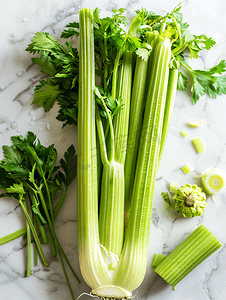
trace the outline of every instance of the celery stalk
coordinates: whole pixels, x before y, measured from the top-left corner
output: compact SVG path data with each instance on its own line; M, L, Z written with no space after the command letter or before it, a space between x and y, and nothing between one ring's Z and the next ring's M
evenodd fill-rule
M160 275L163 279L173 287L174 287L187 275L203 261L217 250L223 246L221 244L212 233L202 225L199 225L182 243L177 246L175 250L171 253L159 264L155 270L156 273Z
M169 73L169 79L167 93L166 99L166 103L164 115L163 128L162 133L160 150L159 159L159 164L160 164L165 147L167 139L171 121L174 105L175 97L177 88L178 70L174 69L171 69Z
M101 188L99 223L99 236L101 245L105 247L109 251L113 253L118 257L120 256L122 245L123 243L124 227L124 166L114 161L114 133L112 121L106 106L103 102L108 118L109 127L110 131L109 142L110 150L107 157L107 147L105 141L103 129L102 121L100 116L98 107L96 105L96 120L97 128L100 144L100 148L103 165L103 170Z
M132 189L134 181L134 177L138 150L139 144L142 125L146 95L146 87L148 66L150 59L146 61L139 57L137 57L136 62L133 83L133 87L132 91L130 113L129 122L128 143L126 155L125 166L125 208L126 214L129 210L130 204L131 203ZM150 44L153 39L156 38L156 34L152 33L147 33L147 42Z
M123 244L124 228L124 170L123 165L116 162L113 162L103 167L102 181L101 192L101 199L99 219L99 225L100 243L109 251L113 253L119 257L121 253L121 249Z
M82 9L79 11L80 25L80 32L79 47L80 51L79 64L79 101L78 124L78 164L77 181L78 229L78 246L80 267L82 275L87 284L93 289L100 287L102 285L110 285L111 281L106 269L101 253L99 244L98 225L98 198L97 191L98 187L97 180L97 172L96 157L93 152L96 148L95 115L95 101L94 97L95 79L94 51L93 22L93 9Z
M129 52L130 51L125 50L122 63L122 69L120 73L119 84L119 90L118 94L123 100L124 105L124 109L119 113L115 117L113 123L114 127L115 141L115 161L123 165L124 165L125 161L127 145L128 134L129 118L130 106L130 102L132 83L133 56L133 53Z
M171 55L170 42L166 39L157 45L154 53L152 69L144 116L136 171L128 224L124 245L121 256L113 277L114 284L119 286L128 291L132 291L140 285L145 275L146 269L149 240L151 217L155 178L157 172L161 138L164 112L165 108L165 102L167 90L169 67L168 68Z

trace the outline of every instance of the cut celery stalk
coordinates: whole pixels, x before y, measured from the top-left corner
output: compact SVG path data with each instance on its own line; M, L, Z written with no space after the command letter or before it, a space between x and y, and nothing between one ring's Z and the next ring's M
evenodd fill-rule
M171 182L170 185L169 190L170 188L170 192L175 193L177 189L177 183Z
M216 168L211 168L207 173L205 172L201 177L201 181L205 191L208 194L213 195L217 194L221 192L225 189L226 185L226 177L225 175L220 169Z
M138 287L142 282L146 272L147 256L149 244L150 227L155 178L157 173L160 148L160 139L162 132L163 121L165 106L165 102L167 90L169 69L169 63L171 55L170 43L167 39L158 43L155 50L151 75L142 128L140 144L133 191L128 224L124 245L119 262L114 272L113 279L114 284L128 291L132 291Z
M187 135L187 133L183 131L180 132L180 133L182 137L186 137Z
M151 266L155 268L168 256L161 254L159 254L155 253L153 258Z
M175 250L171 253L155 268L155 272L160 275L163 279L173 287L174 287L186 276L202 262L217 250L222 247L221 243L217 239L211 232L202 225L199 225L182 243L177 246Z
M194 128L203 126L205 123L205 121L203 120L198 121L189 122L186 124L190 127L194 127Z
M189 164L184 165L182 168L181 168L185 175L186 174L187 174L191 172L192 170L193 172L193 167Z
M192 141L197 153L201 153L205 151L206 149L206 145L204 141L200 138L194 138Z

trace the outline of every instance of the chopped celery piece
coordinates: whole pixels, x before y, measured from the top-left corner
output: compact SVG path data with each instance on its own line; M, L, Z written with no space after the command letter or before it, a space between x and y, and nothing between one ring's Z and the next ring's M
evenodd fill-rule
M193 169L191 165L189 164L184 165L182 168L181 168L185 175L186 174L187 174L191 172L192 170L193 172Z
M155 272L160 275L163 279L173 287L174 287L186 276L202 262L217 250L222 247L221 243L217 239L211 232L202 225L199 225L182 243L177 246L175 250L171 253L155 268Z
M155 253L153 259L152 263L152 267L156 268L166 257L166 255L159 254Z
M182 137L186 137L187 135L187 133L183 131L180 132Z
M196 150L197 153L201 153L205 151L206 150L206 146L204 141L200 138L194 138L192 141Z
M205 121L203 120L198 121L188 122L187 126L188 125L190 127L200 127L204 125L205 123Z
M177 189L177 183L173 182L171 182L170 185L169 190L170 188L170 192L175 193Z
M219 193L225 189L226 183L226 177L224 173L220 169L216 168L212 168L208 170L210 171L204 173L203 176L201 173L201 181L205 191L207 194L214 195Z

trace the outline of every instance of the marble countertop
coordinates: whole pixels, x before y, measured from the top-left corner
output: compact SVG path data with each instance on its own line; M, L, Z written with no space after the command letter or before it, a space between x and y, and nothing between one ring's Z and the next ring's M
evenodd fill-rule
M152 300L226 300L226 200L226 193L217 196L215 204L209 197L205 213L200 217L185 220L167 209L160 195L162 191L167 191L169 183L173 181L181 185L187 183L197 183L197 179L192 178L195 174L209 167L216 167L226 170L226 96L220 96L213 100L204 95L196 105L192 105L189 93L177 92L171 127L165 151L156 180L148 264L146 277L135 298ZM31 105L35 85L41 80L43 74L39 72L39 68L31 63L30 54L24 51L36 31L46 31L58 38L64 26L70 22L78 19L78 10L83 7L100 7L103 14L109 13L114 8L126 7L128 17L133 16L134 10L143 6L156 12L170 11L179 2L163 0L158 2L143 0L113 0L109 1L93 0L44 0L10 0L3 3L0 12L1 26L0 57L0 146L10 143L10 137L19 134L26 135L27 131L33 131L44 145L54 143L58 151L58 156L62 157L64 152L69 145L77 143L76 128L68 126L61 130L62 124L55 119L57 108L56 106L46 115L43 110ZM50 260L49 267L38 266L32 269L33 276L25 277L26 263L26 239L20 238L7 244L0 246L0 300L58 300L71 299L58 258ZM205 225L222 243L223 247L209 258L182 281L175 290L154 273L150 265L154 252L169 254L199 223ZM182 0L184 18L190 25L191 31L198 35L204 33L213 37L217 44L211 51L202 53L199 59L193 62L194 68L208 68L226 58L226 2L222 0ZM56 231L65 251L73 266L80 276L77 253L76 196L76 183L69 190L66 202L56 222ZM18 203L14 200L0 199L0 238L24 226L25 224L24 216ZM207 149L203 154L197 154L192 146L191 139L198 136L206 141ZM89 288L83 281L80 285L70 276L76 298L83 292L89 292ZM203 127L194 129L186 126L187 121L203 119L207 122ZM180 168L188 162L195 168L192 173L184 175ZM189 134L185 139L180 136L181 129ZM45 246L45 251L48 255L49 249ZM87 295L81 299L90 299Z

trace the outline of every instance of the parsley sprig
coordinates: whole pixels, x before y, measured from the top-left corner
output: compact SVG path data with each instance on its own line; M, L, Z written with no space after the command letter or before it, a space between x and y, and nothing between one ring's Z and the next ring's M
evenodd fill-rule
M55 232L54 226L55 220L64 201L68 188L76 176L77 172L77 158L75 150L73 146L69 147L60 161L60 166L56 166L57 152L53 144L47 147L42 145L40 141L32 132L28 132L27 137L20 136L11 136L12 146L3 145L3 151L4 157L0 162L0 189L3 190L0 197L10 197L18 200L24 212L27 224L28 258L27 264L28 276L31 274L31 237L30 233L32 232L36 246L45 265L48 265L38 236L40 234L43 242L48 244L48 237L45 226L48 225L49 229L51 246L53 255L56 255L55 248L58 250L63 268L65 272L63 257L77 279L79 281L66 256L60 244ZM57 202L55 196L58 191L61 191L61 197ZM0 240L0 244L4 243L9 238L5 237ZM18 231L12 238L17 238L17 234L20 235ZM66 278L70 287L66 272L65 274ZM31 212L28 210L31 206ZM35 259L37 262L37 253ZM29 215L32 214L32 219Z

